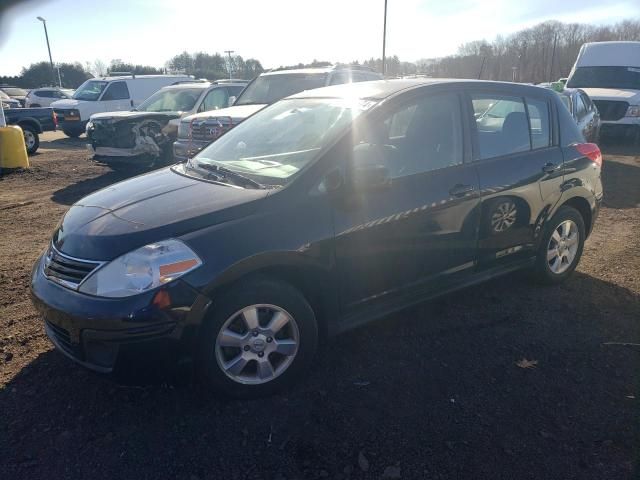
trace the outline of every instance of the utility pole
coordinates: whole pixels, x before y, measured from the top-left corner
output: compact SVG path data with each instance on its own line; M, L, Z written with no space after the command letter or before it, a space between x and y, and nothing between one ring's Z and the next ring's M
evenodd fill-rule
M548 81L552 83L553 70L557 41L557 32L554 36L554 40L551 58L551 62L549 73L549 77Z
M385 0L384 5L384 15L383 34L383 38L382 61L382 75L384 76L386 72L386 32L387 10L387 0Z
M232 78L232 73L231 69L232 63L232 59L231 54L236 52L231 50L226 50L225 53L227 53L229 58L229 68L228 66L229 74L229 80L233 79Z
M52 59L51 51L49 41L46 23L46 20L42 17L38 16L37 19L43 23L45 34L48 51L50 62L51 69L52 85L55 85L55 72L54 65ZM61 83L59 86L61 87Z

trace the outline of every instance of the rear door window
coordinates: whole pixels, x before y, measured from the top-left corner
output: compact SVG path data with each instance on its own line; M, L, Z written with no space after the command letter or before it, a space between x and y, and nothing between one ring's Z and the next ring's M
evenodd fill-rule
M546 101L531 98L525 99L521 97L486 94L471 95L476 128L479 158L484 159L525 152L534 149L548 147L550 143L550 132L549 109Z
M102 100L114 100L129 99L129 93L128 88L125 82L119 81L121 82L113 82L109 85L107 89L103 95Z
M576 108L577 118L580 119L584 118L587 112L587 107L581 95L577 94L579 95L576 95Z

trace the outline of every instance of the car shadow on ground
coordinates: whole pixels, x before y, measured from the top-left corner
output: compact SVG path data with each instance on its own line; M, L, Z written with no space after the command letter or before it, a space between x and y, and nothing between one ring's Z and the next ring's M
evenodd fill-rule
M604 190L604 205L610 208L620 209L637 208L640 204L640 156L635 163L624 163L616 161L609 161L605 160L603 163L602 178Z
M403 478L630 478L632 453L638 445L637 402L634 396L639 350L623 343L640 342L640 327L637 321L640 298L628 290L579 272L559 288L532 286L523 273L497 279L402 312L333 339L322 348L313 370L292 389L273 397L252 401L224 401L197 385L175 386L160 384L123 387L71 363L58 352L48 351L33 361L0 392L2 427L0 474L3 478L263 478L380 478L387 467L400 468ZM531 368L518 367L524 359Z
M84 134L80 136L75 138L69 137L58 138L49 140L41 137L39 149L73 150L84 149L86 148L87 140Z

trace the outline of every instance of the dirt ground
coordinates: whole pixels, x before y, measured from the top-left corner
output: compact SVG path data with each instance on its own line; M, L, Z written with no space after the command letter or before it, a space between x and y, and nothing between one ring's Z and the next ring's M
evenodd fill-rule
M65 210L83 195L128 176L88 160L81 141L47 133L29 171L0 177L0 453L0 479L266 479L452 479L638 479L636 463L640 445L639 399L640 347L640 152L627 148L610 148L604 164L605 204L576 274L565 285L550 288L532 285L523 273L498 279L403 312L334 339L322 350L315 367L296 387L282 395L256 401L224 402L188 382L184 385L119 386L72 363L51 347L28 297L29 270ZM516 364L524 359L537 362L533 368L521 368Z

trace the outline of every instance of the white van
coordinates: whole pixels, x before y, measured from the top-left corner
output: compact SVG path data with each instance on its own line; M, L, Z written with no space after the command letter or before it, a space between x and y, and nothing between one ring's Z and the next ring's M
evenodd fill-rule
M582 88L595 104L600 112L602 133L624 133L635 136L636 140L640 137L640 42L623 41L617 42L604 42L587 43L582 46L567 82L567 88Z
M166 86L178 83L193 81L193 77L184 75L125 75L95 78L85 81L75 92L72 98L56 101L51 104L58 117L59 126L67 136L76 137L83 133L90 116L95 113L123 110L130 110L136 107L155 92Z

